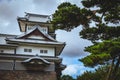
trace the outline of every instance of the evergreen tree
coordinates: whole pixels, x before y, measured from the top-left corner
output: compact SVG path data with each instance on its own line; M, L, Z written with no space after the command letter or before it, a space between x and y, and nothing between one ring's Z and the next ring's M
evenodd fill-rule
M80 33L80 34L82 37L83 38L90 40L95 43L94 44L95 45L86 48L85 50L91 53L93 53L83 59L80 60L83 61L85 65L90 65L94 66L98 64L102 64L111 59L112 59L112 63L109 69L108 74L106 78L106 80L116 80L117 75L117 71L120 63L120 38L119 40L120 34L120 16L120 1L118 0L115 1L111 0L83 0L82 2L85 7L90 9L93 7L97 7L95 11L95 15L98 15L99 18L95 19L95 20L91 18L94 22L95 24L95 26L87 28L88 29L83 29ZM96 43L99 39L100 40L104 42L98 43ZM114 26L110 26L110 23L114 24ZM103 41L105 40L109 40L107 41ZM116 60L116 64L114 64L115 62Z
M109 69L109 65L104 65L106 66L102 66L96 69L94 70L96 71L87 71L85 72L81 75L77 77L77 80L105 80L106 77ZM120 68L119 66L118 72L117 76L118 74L117 80L120 80L119 75L120 77Z
M84 8L82 9L78 7L74 4L72 4L68 2L65 2L61 4L58 6L58 8L53 15L53 20L51 22L54 26L55 29L62 29L67 31L71 31L71 29L72 29L79 26L81 23L84 27L88 27L88 26L90 22L89 18L88 20L89 15L93 15L93 11L92 13L91 11Z
M111 65L109 68L108 74L106 78L106 79L110 80L113 79L111 80L116 80L118 70L120 62L120 38L119 38L112 40L108 40L98 43L95 44L91 46L87 47L86 47L85 51L87 51L91 53L90 55L82 59L79 60L83 62L85 66L89 66L91 67L95 66L99 64L105 64L109 61L112 60Z
M111 65L109 69L108 74L106 78L106 80L116 80L117 74L118 71L117 71L120 64L120 0L82 0L82 3L84 7L83 9L79 8L75 5L73 5L67 2L61 4L53 15L53 19L52 23L54 24L55 29L61 29L69 31L79 25L83 25L83 29L80 33L80 36L85 39L91 40L93 43L93 45L86 48L85 50L91 53L90 55L80 60L87 66L95 66L99 64L105 64L106 62L107 61L112 60ZM90 26L91 22L93 22L96 24L94 25ZM99 42L100 39L101 41L101 43L97 43ZM111 24L114 24L114 26L111 26Z
M72 78L73 77L68 75L63 75L60 80L76 80Z

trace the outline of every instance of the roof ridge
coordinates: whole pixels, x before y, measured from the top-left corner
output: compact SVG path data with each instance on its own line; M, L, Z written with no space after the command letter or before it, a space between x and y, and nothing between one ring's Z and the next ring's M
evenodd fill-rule
M32 13L25 12L26 15L34 15L39 16L50 17L52 15L45 15Z

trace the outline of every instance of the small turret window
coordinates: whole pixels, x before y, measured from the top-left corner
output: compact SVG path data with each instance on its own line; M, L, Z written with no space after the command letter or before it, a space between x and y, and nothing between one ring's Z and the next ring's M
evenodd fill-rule
M46 29L44 28L41 29L43 30L41 31L46 32Z
M28 26L28 30L32 29L32 26Z
M47 33L47 28L45 27L40 29L42 30L41 31L45 33Z

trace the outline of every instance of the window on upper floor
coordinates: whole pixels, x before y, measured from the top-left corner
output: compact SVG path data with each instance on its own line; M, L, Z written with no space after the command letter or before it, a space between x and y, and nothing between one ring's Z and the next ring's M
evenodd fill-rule
M45 54L49 53L48 52L48 50L40 50L40 53Z
M28 26L28 30L32 29L32 26Z
M48 53L48 50L44 50L44 53Z
M42 31L44 32L48 31L44 28L42 28Z
M26 48L25 47L24 52L32 52L32 49L28 49Z
M40 53L43 53L45 51L41 50L40 49Z

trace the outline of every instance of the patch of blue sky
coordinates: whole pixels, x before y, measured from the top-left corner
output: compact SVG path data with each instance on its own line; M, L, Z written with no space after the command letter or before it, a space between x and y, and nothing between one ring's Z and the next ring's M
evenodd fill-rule
M63 70L62 74L65 75L69 75L73 77L74 78L78 78L76 77L82 74L86 71L94 70L96 68L85 67L83 63L78 60L81 58L77 57L76 58L70 57L64 57L63 60L63 64L67 65L66 69L64 70Z

